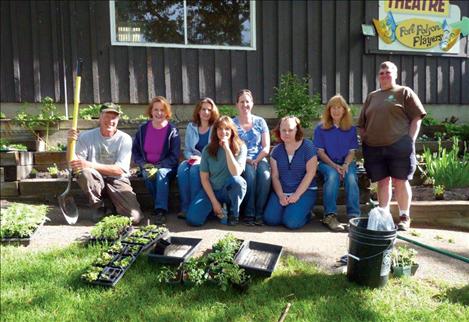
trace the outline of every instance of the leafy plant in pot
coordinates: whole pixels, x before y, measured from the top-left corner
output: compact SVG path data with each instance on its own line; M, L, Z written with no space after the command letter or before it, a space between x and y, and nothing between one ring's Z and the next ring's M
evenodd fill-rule
M49 173L52 178L57 178L58 176L59 170L56 164L54 162L53 166L47 168L47 169Z
M437 185L433 187L433 191L434 197L436 200L444 200L444 197L445 189L444 185Z
M416 256L418 252L414 248L409 248L404 245L395 248L392 255L392 264L393 272L394 276L398 277L405 276L410 276L414 274L418 267L416 260Z

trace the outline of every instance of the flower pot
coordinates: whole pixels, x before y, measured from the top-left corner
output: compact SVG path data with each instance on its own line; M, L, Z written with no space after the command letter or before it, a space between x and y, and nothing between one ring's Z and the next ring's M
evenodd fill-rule
M444 200L444 194L435 194L434 196L435 200Z
M419 266L419 264L413 264L411 267L411 276L414 276Z
M408 266L395 266L393 269L393 273L395 277L410 276L411 276L411 267L410 265Z

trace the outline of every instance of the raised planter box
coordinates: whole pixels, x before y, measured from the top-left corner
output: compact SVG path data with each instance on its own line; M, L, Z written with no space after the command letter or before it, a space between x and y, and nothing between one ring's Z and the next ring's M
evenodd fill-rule
M7 152L0 152L0 166L13 166L28 165L32 165L34 162L33 156L33 152L23 151L11 151Z
M168 264L177 265L188 260L194 253L200 245L202 239L196 238L183 237L179 237L171 236L168 240L160 239L156 244L152 251L148 253L148 257L149 261L161 264Z
M245 241L242 245L239 251L235 257L234 262L244 269L249 273L264 276L271 276L281 256L283 248L281 246L270 244L253 241Z

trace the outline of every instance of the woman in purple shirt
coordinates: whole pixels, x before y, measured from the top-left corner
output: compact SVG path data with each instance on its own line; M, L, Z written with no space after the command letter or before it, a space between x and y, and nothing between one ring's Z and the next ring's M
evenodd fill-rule
M166 220L165 214L168 210L169 184L171 179L175 176L178 164L180 151L180 139L178 129L168 121L172 115L170 103L163 96L156 96L150 103L147 108L146 113L150 120L140 126L133 141L132 154L135 163L140 167L146 187L150 192L154 201L155 224L163 224Z
M324 197L323 199L325 216L322 222L329 228L334 231L342 231L346 228L337 221L337 198L340 182L344 182L346 197L347 216L351 219L360 215L358 181L356 171L356 165L354 161L355 150L358 148L358 144L356 128L352 124L352 118L349 107L342 96L339 94L331 98L328 102L322 116L322 121L316 128L314 134L314 143L318 151L318 155L320 160L318 170L324 178Z
M264 223L268 225L277 225L282 224L288 228L293 229L298 229L305 225L310 219L310 213L315 203L317 186L314 179L317 167L317 162L316 149L311 141L303 138L304 134L299 119L293 116L282 117L279 123L273 131L277 138L281 139L282 143L276 146L272 151L270 160L272 172L272 181L273 191L270 195L264 214Z

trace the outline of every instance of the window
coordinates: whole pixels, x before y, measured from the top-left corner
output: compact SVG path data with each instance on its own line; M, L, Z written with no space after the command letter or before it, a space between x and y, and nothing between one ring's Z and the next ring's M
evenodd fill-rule
M186 0L182 1L172 0L160 0L132 1L116 0L110 2L111 32L111 39L112 45L193 48L232 49L255 50L255 2L247 0Z

